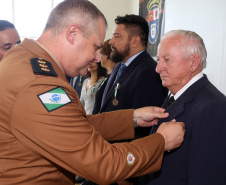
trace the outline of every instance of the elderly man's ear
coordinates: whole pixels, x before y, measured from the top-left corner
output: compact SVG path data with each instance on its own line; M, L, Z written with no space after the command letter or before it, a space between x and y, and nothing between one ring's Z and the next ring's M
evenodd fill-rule
M198 68L202 66L200 66L201 60L201 56L198 54L194 54L190 56L190 68L192 72L196 71L197 69Z

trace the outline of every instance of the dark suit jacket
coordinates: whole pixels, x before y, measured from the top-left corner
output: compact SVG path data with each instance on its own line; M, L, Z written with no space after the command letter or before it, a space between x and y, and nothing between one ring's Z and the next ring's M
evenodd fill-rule
M205 74L204 76L187 89L177 100L165 110L170 113L169 117L160 121L160 123L174 119L177 121L181 121L185 123L185 128L186 132L184 141L181 147L169 152L165 152L161 171L141 177L140 182L141 185L148 185L146 184L155 185L226 185L226 103L226 97L215 87L210 83Z
M98 114L100 110L102 99L102 95L103 97L104 90L108 81L110 75L108 75L106 79L99 89L98 89L96 93L95 98L94 106L92 114Z
M81 80L81 84L79 84L80 80L80 76L82 75L78 75L75 82L74 87L72 83L73 78L70 79L70 83L76 91L79 97L80 98L82 86L83 82L86 77L82 76Z
M144 51L138 55L124 71L114 84L113 83L121 63L116 64L111 74L106 86L109 90L104 99L103 100L100 112L107 112L122 109L131 109L131 108L135 109L146 106L161 106L168 93L168 90L162 86L162 83L158 73L156 73L155 70L157 64L147 52L148 51ZM135 129L136 134L136 138L142 137L150 134L150 128L141 128L139 127ZM120 85L117 95L118 105L114 106L112 103L114 96L115 88L117 83L121 84Z

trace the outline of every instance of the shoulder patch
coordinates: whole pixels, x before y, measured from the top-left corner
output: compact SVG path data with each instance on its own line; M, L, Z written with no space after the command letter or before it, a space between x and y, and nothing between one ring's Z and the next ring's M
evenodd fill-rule
M51 90L38 95L38 97L44 106L47 110L49 112L50 112L57 109L62 107L72 102L68 95L67 94L65 90L62 89L64 88L58 87L57 88L51 89Z
M54 76L56 77L58 76L55 71L51 63L41 58L32 58L30 61L32 66L33 72L38 75Z

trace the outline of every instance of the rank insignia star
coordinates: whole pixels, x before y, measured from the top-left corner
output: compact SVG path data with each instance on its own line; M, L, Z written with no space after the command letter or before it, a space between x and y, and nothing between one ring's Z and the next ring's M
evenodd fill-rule
M33 72L38 75L42 75L51 76L57 77L58 76L55 71L51 63L41 58L32 58L30 61L32 66Z

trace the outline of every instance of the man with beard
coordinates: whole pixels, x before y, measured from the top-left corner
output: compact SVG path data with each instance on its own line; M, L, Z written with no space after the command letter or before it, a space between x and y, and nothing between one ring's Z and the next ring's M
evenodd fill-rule
M159 75L155 71L157 63L153 59L147 52L146 49L147 46L149 29L148 24L144 18L140 16L136 15L127 15L123 16L118 16L115 20L116 26L113 32L113 36L109 42L111 46L112 50L110 58L117 63L112 72L105 89L100 110L100 112L107 112L122 109L134 109L146 106L161 106L163 102L167 95L168 90L162 86L161 81ZM150 134L150 128L136 128L136 139ZM127 67L123 71L123 72L118 78L118 74L119 69L122 65Z
M102 100L100 111L100 113L123 109L134 109L146 106L161 106L168 93L168 90L162 86L159 75L155 71L157 63L153 59L146 51L148 41L149 27L147 22L143 17L136 15L126 15L124 16L118 16L115 20L116 26L113 32L113 36L109 42L112 48L111 59L117 63L112 72L105 89ZM138 126L135 130L135 139L149 135L151 127L142 128ZM124 68L123 72L121 74L122 68ZM121 73L120 77L118 73Z

